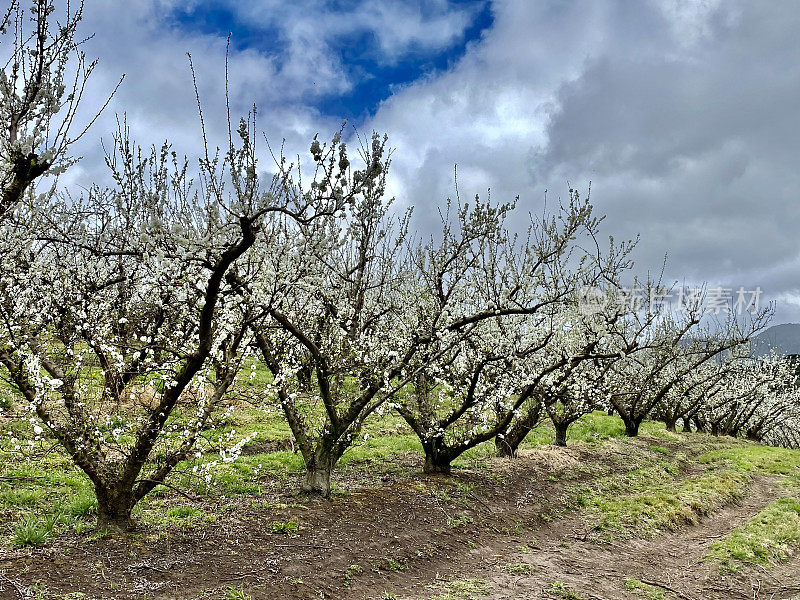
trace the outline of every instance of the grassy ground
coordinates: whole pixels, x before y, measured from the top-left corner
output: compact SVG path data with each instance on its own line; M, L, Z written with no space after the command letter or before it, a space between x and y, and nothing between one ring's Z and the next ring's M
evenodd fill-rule
M754 477L769 477L777 482L778 496L754 517L718 539L705 558L727 572L738 572L750 565L768 566L790 558L800 545L800 452L760 446L745 441L701 435L669 433L660 423L643 423L640 439L627 439L620 418L597 411L576 422L569 432L569 445L596 451L597 459L615 462L614 469L600 469L590 461L579 465L567 461L569 454L558 449L547 449L548 461L563 455L565 462L548 466L549 480L563 491L560 507L540 516L546 521L578 514L601 542L646 537L693 524L704 515L745 496ZM224 464L211 443L199 458L180 464L169 481L170 487L159 487L136 507L135 517L148 532L192 530L226 519L243 505L279 509L295 515L304 501L301 495L287 501L285 490L296 490L303 467L301 456L293 450L290 432L280 414L246 407L229 416L215 434L220 441L229 435L252 437L240 459ZM102 535L92 532L96 505L89 480L55 447L25 457L17 453L4 454L0 463L0 544L7 549L46 545L65 531L81 534L88 544ZM423 455L417 438L399 417L388 415L367 423L364 439L345 454L334 477L334 494L341 498L363 488L380 488L387 477L417 485ZM456 600L487 597L491 584L478 577L439 583L429 596L436 600ZM469 450L453 467L503 481L491 442ZM470 484L455 479L434 491L445 510L471 504ZM276 535L303 536L303 519L288 518L266 522L267 529ZM522 450L536 451L552 444L555 432L545 423L531 432ZM662 598L671 596L633 577L625 582L626 590L642 598ZM550 581L547 593L554 598L580 598L566 582ZM505 562L502 567L507 576L521 578L533 576L525 562ZM7 421L0 426L0 439L6 440L19 424ZM451 528L478 526L470 520L460 524L461 513L453 510ZM236 586L227 588L227 598L247 598L244 591ZM359 577L359 564L343 575L348 582ZM402 572L406 566L399 561L385 569ZM277 489L289 504L274 505ZM217 462L208 481L203 474L210 463ZM391 589L383 596L393 598Z
M694 523L698 517L743 495L748 482L748 475L743 471L733 468L720 468L715 464L698 473L681 478L681 469L691 463L681 452L674 460L663 460L653 464L633 469L625 474L602 478L576 496L578 504L586 509L589 520L597 531L604 532L606 538L624 536L640 536L659 533L663 530L673 530L682 525Z
M244 408L228 416L215 433L216 439L223 440L233 432L237 438L253 435L240 458L227 464L208 444L201 457L179 464L168 481L171 488L160 486L136 506L135 518L145 526L191 526L215 521L227 507L233 509L235 498L251 497L256 503L269 489L295 487L304 467L301 455L292 450L291 434L282 416L272 411ZM0 545L11 547L42 544L55 535L70 529L80 533L92 527L96 506L90 481L57 446L49 443L44 451L40 448L26 456L0 450ZM402 464L421 462L422 450L418 440L401 418L391 414L371 421L365 427L365 439L348 450L339 462L333 483L335 495L351 492L347 482L357 479L356 485L368 485L403 469ZM596 412L576 422L570 430L569 443L601 444L604 440L624 437L624 428L619 418ZM457 469L486 469L488 458L495 455L493 443L487 442L465 453L452 464ZM531 449L552 443L555 432L546 423L531 432L521 448ZM187 497L215 498L214 511L192 506ZM673 436L656 423L645 423L642 433L669 438ZM20 423L8 421L0 427L0 440L8 440L10 432L19 431ZM212 463L219 463L209 470L205 469Z
M783 497L771 503L755 517L733 531L722 540L713 545L708 557L719 560L725 569L732 571L740 571L744 564L750 563L767 566L787 559L800 546L800 503L796 498Z
M575 547L574 557L583 557L576 538L545 539L529 533L533 527L588 531L592 554L600 548L624 548L630 538L648 538L696 524L706 526L704 515L736 509L730 502L751 500L753 485L769 492L740 520L717 532L697 555L702 564L722 573L744 573L752 565L767 567L788 559L800 546L800 452L759 446L746 441L702 435L669 433L659 423L645 423L640 438L627 439L620 419L600 412L585 416L570 429L568 449L552 447L553 429L545 424L534 430L524 444L525 458L513 462L495 458L492 443L477 447L457 461L453 478L421 477L422 453L417 439L400 419L390 414L366 425L366 438L345 454L335 475L335 501L328 507L295 494L303 468L299 454L293 451L289 431L278 414L247 408L229 417L216 435L253 436L240 459L214 467L210 482L197 472L220 457L211 444L200 457L179 466L166 487L159 488L135 509L142 531L129 541L157 569L161 550L148 558L148 549L186 540L201 540L214 530L249 525L265 533L269 544L331 544L324 536L331 524L320 522L319 511L334 510L336 527L379 499L393 515L397 498L405 493L430 497L427 505L441 521L434 537L459 536L456 546L470 553L495 535L513 542L490 556L499 556L495 571L468 571L440 579L437 565L422 597L429 600L463 600L493 597L509 582L538 581L540 594L530 598L587 598L586 589L565 573L549 573L563 552ZM67 547L90 556L116 542L92 531L96 507L89 481L55 448L33 458L8 453L0 466L0 550L21 565L41 552L13 548L43 546L45 554ZM357 594L360 580L388 572L390 581L371 590L373 598L402 598L402 578L420 578L419 566L436 553L424 554L380 548L372 559L346 556L335 570L337 584ZM654 574L629 570L618 580L625 597L672 598L670 591L652 585ZM225 584L207 598L260 598L251 587ZM528 511L520 524L515 500L506 496L510 488L520 495ZM535 564L549 541L553 564ZM310 571L302 576L286 575L293 586L308 580ZM407 507L399 532L409 516L420 513ZM652 539L658 545L670 536ZM370 526L359 521L354 530ZM136 558L130 568L146 559Z

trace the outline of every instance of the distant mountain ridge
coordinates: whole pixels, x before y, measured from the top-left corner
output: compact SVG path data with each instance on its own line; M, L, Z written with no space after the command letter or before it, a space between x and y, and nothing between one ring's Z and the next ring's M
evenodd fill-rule
M786 323L772 326L753 338L753 353L758 356L763 356L769 353L774 349L785 355L792 354L800 354L800 324L794 323Z

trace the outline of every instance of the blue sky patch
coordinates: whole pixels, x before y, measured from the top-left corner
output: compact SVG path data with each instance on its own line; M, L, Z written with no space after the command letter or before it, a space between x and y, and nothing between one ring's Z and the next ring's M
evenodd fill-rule
M473 0L452 0L447 4L455 9L460 5L477 7L471 21L459 37L455 38L449 47L433 49L411 43L395 56L387 56L373 32L367 27L354 27L352 33L333 35L319 42L327 45L326 51L338 59L344 71L354 85L345 95L326 94L308 98L308 102L326 116L351 120L355 125L362 123L375 113L381 102L390 97L397 88L450 68L464 55L469 44L480 39L483 32L493 25L493 15L489 2L477 3ZM193 33L227 36L228 32L232 32L231 46L236 50L253 49L275 59L279 69L286 57L289 45L288 34L274 20L256 24L243 22L231 4L220 2L207 2L190 8L177 7L170 17L174 25ZM356 3L349 0L327 3L327 11L350 12ZM427 16L422 9L423 18Z

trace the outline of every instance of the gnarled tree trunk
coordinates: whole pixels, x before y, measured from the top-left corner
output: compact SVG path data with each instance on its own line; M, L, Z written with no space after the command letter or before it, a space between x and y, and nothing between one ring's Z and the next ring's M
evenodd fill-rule
M507 457L511 458L516 456L519 447L533 427L537 425L541 416L541 403L537 402L531 407L522 416L515 420L505 433L495 437L495 445L499 456Z
M301 485L301 491L313 494L318 494L324 497L330 496L331 490L331 469L325 468L314 468L307 470L303 481Z
M451 463L453 459L451 455L443 446L443 442L440 437L424 443L423 447L425 454L425 460L423 468L423 472L427 474L440 474L449 475L451 471Z
M641 426L642 419L636 419L623 417L623 423L624 421L626 435L629 437L637 437L639 432L640 424Z
M331 492L331 475L338 458L333 451L320 445L314 454L311 461L307 461L305 477L301 485L301 491L311 494L317 494L327 498Z
M438 474L449 475L451 472L451 465L450 461L438 456L426 454L423 468L423 472L427 474Z
M132 486L119 483L113 486L108 486L102 483L95 483L95 492L98 504L97 531L109 531L117 533L129 531L133 529L132 511L136 501Z
M570 423L566 422L554 422L555 434L555 445L564 447L567 446L567 433Z

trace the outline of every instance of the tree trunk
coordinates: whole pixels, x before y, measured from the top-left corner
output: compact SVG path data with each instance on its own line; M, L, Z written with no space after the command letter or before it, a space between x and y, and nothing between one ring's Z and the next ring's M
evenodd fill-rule
M423 469L423 472L427 474L438 474L449 475L451 472L451 467L450 460L436 454L426 452L425 461Z
M555 444L558 446L567 447L567 431L570 423L554 423L555 431Z
M97 531L125 532L132 530L134 526L131 515L135 502L132 489L110 489L106 486L95 484L95 492L98 504Z
M313 370L310 364L304 364L297 370L296 374L299 386L301 390L307 391L311 391L311 381Z
M512 458L516 456L516 452L517 448L513 447L511 441L508 439L507 434L503 436L495 436L495 446L498 456L508 458Z
M666 430L670 432L675 433L677 432L677 419L669 418L665 420Z
M687 418L683 418L683 426L682 431L685 433L691 433L692 431L691 420Z
M629 437L637 437L638 435L639 429L641 422L640 420L625 419L624 421L626 434Z
M536 404L529 408L523 416L515 420L502 437L499 434L495 439L495 445L499 456L511 458L516 456L519 447L533 427L535 427L539 421L541 416L541 403L537 402Z
M307 468L303 483L301 485L301 491L312 494L317 494L327 498L331 492L331 475L334 466L337 460L333 453L326 449L318 448L310 464L305 465Z
M451 471L451 463L455 456L449 450L442 438L433 438L423 442L423 448L425 455L425 460L423 468L423 472L427 474L440 474L449 475Z
M499 435L495 437L495 445L498 455L502 457L511 458L516 457L519 446L524 440L531 428L527 423L527 419L516 423L501 436Z
M312 468L307 470L301 487L301 491L312 494L318 494L326 498L330 496L331 490L331 470L324 468Z

